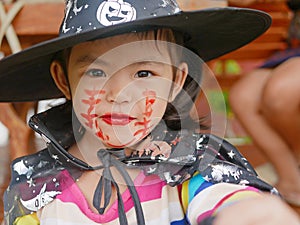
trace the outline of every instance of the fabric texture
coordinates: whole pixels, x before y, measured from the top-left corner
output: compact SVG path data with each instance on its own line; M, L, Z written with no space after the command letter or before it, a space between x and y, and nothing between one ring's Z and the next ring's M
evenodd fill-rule
M287 60L294 57L299 57L300 55L300 47L298 48L289 48L287 49L276 53L269 58L261 65L260 64L260 68L274 68L276 67Z
M31 119L31 126L44 135L48 140L48 148L33 155L23 157L15 160L12 165L12 180L4 196L5 214L5 225L12 225L35 224L39 221L43 224L152 224L174 224L210 224L217 212L228 205L245 198L256 196L260 191L264 191L278 194L277 190L258 178L255 172L247 160L229 143L213 135L192 133L188 131L172 131L160 126L154 132L156 137L165 141L172 146L172 153L168 159L160 158L150 158L145 154L138 159L136 155L124 157L121 149L116 149L117 154L113 151L100 150L104 155L118 162L120 164L113 163L102 169L109 171L113 167L121 171L124 177L133 170L138 172L138 176L133 180L126 182L127 188L120 196L112 206L104 209L103 213L96 213L92 211L76 183L85 171L98 168L85 167L70 156L65 152L55 151L55 143L59 143L67 149L74 143L74 134L70 122L72 111L71 104L67 103L35 116ZM107 184L119 186L112 176ZM102 192L96 190L93 198L102 196ZM104 176L99 176L99 185L102 177L108 178ZM107 198L107 192L103 193ZM140 212L136 207L140 207Z

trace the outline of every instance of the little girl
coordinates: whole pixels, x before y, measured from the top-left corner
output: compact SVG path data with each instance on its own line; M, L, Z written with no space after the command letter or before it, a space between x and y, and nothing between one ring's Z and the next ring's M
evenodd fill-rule
M211 134L202 134L196 131L202 128L200 122L191 118L190 113L200 89L202 62L196 53L206 60L219 56L248 42L268 28L269 17L261 12L228 8L180 13L175 1L122 1L118 0L80 1L66 1L66 11L59 38L24 51L0 62L0 79L5 79L20 70L11 66L22 58L21 71L32 71L28 75L19 77L24 81L28 79L35 83L31 88L38 86L48 87L35 94L31 92L21 96L22 90L15 90L17 99L59 97L62 93L67 101L63 104L32 117L29 125L44 137L48 147L36 154L16 159L12 165L12 179L5 195L5 224L138 224L213 224L224 224L219 219L233 205L241 205L250 200L265 199L263 192L278 194L276 189L259 179L251 166L231 144ZM274 196L276 209L284 209L276 223L280 224L288 218L289 224L297 224L300 220ZM247 214L264 224L264 215L253 214L250 207ZM246 33L237 37L232 36L233 28ZM10 64L11 72L5 73L2 68ZM249 219L242 224L253 223ZM250 25L257 26L249 30ZM33 63L33 58L40 63ZM248 26L241 25L247 22Z

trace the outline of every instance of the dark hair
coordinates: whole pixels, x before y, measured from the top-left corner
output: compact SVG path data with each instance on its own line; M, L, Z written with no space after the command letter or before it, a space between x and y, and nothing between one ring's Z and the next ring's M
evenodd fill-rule
M298 0L288 0L287 3L287 5L291 10L296 11L300 9L300 1Z
M190 129L206 129L210 128L206 124L206 117L197 118L193 119L190 113L201 90L200 84L202 75L202 62L198 61L191 60L191 61L187 60L188 65L189 69L189 73L182 89L176 97L172 103L168 103L166 111L163 117L163 119L168 127L173 130L179 130L183 128ZM182 61L186 60L184 57ZM182 56L185 57L185 55Z

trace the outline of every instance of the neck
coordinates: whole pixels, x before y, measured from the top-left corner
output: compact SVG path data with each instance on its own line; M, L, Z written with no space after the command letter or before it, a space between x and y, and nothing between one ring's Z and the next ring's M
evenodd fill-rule
M97 152L101 149L108 149L112 151L113 153L114 149L110 148L109 147L104 145L99 139L90 133L86 132L80 141L77 142L67 151L75 157L85 162L91 166L99 166L99 160L97 156ZM123 152L125 156L129 156L133 153L131 152L141 151L143 152L146 147L150 143L150 139L149 137L144 139L140 142L134 145L123 149L124 152ZM120 149L116 149L114 150L118 150Z

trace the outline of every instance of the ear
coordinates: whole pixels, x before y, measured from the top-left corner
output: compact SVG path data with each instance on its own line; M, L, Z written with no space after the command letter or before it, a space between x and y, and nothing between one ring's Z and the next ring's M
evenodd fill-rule
M51 63L50 68L50 72L55 83L58 88L65 96L69 101L71 98L71 96L67 79L66 80L66 76L62 66L60 62L56 60L55 60Z
M187 77L188 73L188 67L187 63L182 62L177 68L175 76L175 78L171 95L170 100L171 101L173 101L182 89Z

